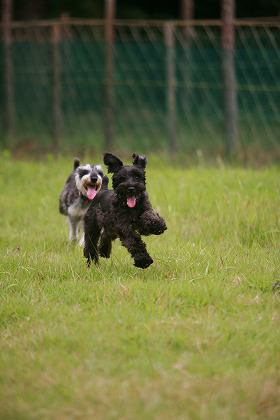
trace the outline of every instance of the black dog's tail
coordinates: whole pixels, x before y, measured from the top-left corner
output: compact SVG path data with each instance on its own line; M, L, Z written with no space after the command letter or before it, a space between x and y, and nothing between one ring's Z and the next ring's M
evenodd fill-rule
M73 167L74 171L75 170L80 166L80 159L78 158L74 158Z

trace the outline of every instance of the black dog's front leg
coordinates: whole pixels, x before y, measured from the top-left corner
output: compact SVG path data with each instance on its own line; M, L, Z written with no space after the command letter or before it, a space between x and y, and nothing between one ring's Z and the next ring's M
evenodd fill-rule
M134 260L134 266L144 269L150 266L153 262L152 258L149 255L146 249L146 246L142 240L139 234L133 231L130 231L125 234L122 233L119 235L122 245L127 248Z
M84 255L87 260L87 264L89 268L92 259L94 261L96 265L98 262L98 247L97 249L100 233L100 229L95 219L86 216L84 223L85 230L84 243Z
M106 235L105 230L101 235L99 247L99 254L101 257L108 258L110 257L112 248L112 240L110 236Z
M151 209L144 211L140 217L139 222L139 228L138 228L140 235L159 235L161 234L167 229L166 224L163 218L157 213L152 209Z
M147 193L145 193L144 198L142 204L143 211L138 221L137 225L137 229L140 234L147 236L152 234L155 235L159 235L163 233L167 229L166 224L163 218L153 209L151 204Z

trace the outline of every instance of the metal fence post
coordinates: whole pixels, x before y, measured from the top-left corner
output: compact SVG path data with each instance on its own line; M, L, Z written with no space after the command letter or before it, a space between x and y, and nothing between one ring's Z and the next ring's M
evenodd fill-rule
M237 99L236 88L235 65L234 57L235 39L234 17L235 13L235 0L223 0L222 7L222 37L223 59L224 96L225 118L225 131L226 151L227 155L231 156L236 152L237 146Z
M113 105L114 101L113 96L113 77L114 59L113 55L114 31L115 1L115 0L106 0L106 9L105 32L106 49L105 58L105 95L104 118L104 124L105 146L107 150L111 150L113 143Z
M174 36L174 24L169 22L164 24L164 34L166 50L166 65L167 87L167 119L169 142L170 149L173 153L177 151L176 125L176 91L175 68L175 59Z
M193 30L189 25L189 21L193 19L193 0L181 0L181 19L187 23L186 26L185 25L183 29L184 37L187 39L189 39L192 33L192 29Z
M61 141L62 136L63 124L62 99L61 84L61 71L60 48L61 28L59 24L53 24L52 29L52 64L53 78L52 83L53 121L53 144L55 153L58 153Z
M181 0L181 17L184 21L184 25L182 29L182 34L183 42L182 40L183 50L184 53L182 59L183 68L182 77L183 88L181 91L181 101L183 110L185 115L188 116L191 112L191 102L192 100L191 95L192 91L190 86L192 81L192 53L191 49L192 45L192 39L194 28L190 24L190 22L193 18L193 0Z
M14 76L12 54L12 33L11 29L12 9L12 0L3 0L2 7L3 31L3 48L4 76L4 85L5 105L5 109L4 124L7 142L13 138L15 134L15 113L14 90Z

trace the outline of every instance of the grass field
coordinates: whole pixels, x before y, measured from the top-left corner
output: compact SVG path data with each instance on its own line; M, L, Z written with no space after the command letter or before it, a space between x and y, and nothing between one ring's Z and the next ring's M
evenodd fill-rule
M273 283L280 280L280 171L277 167L259 170L231 168L171 168L152 159L147 169L148 189L153 204L167 220L168 228L164 235L145 239L155 263L147 270L135 269L127 252L116 241L111 260L102 260L100 266L87 269L80 249L67 243L68 228L66 221L58 212L58 196L72 163L70 159L50 160L41 163L15 161L7 157L1 160L0 172L1 308L0 381L0 417L4 419L220 419L275 419L280 417L280 292L271 291Z

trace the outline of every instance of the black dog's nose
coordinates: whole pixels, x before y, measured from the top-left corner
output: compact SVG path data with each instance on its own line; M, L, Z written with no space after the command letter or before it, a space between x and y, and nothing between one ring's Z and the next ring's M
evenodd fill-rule
M135 192L135 188L133 187L129 187L128 190L129 193L134 193Z
M90 176L91 182L96 182L98 178L97 175L93 174Z

